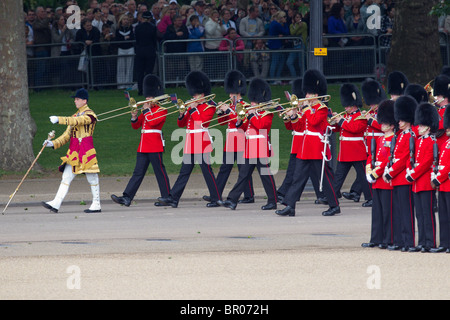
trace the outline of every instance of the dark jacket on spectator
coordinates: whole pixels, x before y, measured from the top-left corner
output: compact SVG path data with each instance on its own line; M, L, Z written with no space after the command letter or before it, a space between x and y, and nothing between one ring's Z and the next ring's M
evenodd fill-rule
M136 26L135 31L136 47L135 45L136 50L135 51L136 55L146 55L149 53L156 53L157 40L156 29L155 25L148 22L143 22Z
M117 44L118 48L126 50L127 49L129 49L135 45L129 41L131 41L135 40L135 34L132 27L130 26L131 27L124 29L126 28L120 27L120 28L116 30L116 34L115 41L125 41L125 43L119 43ZM130 36L129 37L126 41L125 36L126 35Z
M179 30L175 30L175 28L173 24L167 27L166 32L164 35L164 40L181 40L188 39L189 35L188 29L187 29L186 25L182 25L180 29ZM187 42L175 42L171 43L167 43L165 49L166 52L186 52ZM179 37L176 33L180 31L184 33L180 36Z
M82 28L77 31L75 41L78 42L83 42L83 44L86 40L90 40L94 42L91 44L91 48L86 52L91 52L93 56L100 56L102 51L100 45L95 44L100 42L100 31L95 27L93 27L89 34L88 34L86 30ZM77 46L78 48L74 49L74 54L79 54L83 51L84 47Z
M52 42L52 37L51 33L50 24L49 26L50 20L48 19L42 19L37 18L33 24L32 29L33 27L34 41L34 45L45 44L51 44ZM50 46L45 46L43 47L35 47L35 52L44 51L48 51L50 54Z

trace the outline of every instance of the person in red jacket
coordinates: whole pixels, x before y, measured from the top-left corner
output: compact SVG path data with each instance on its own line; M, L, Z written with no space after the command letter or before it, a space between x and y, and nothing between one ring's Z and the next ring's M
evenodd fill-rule
M361 114L362 100L359 90L354 84L346 83L341 86L340 93L341 103L345 109L346 114L341 116L339 115L335 116L335 131L340 132L340 145L334 182L334 189L338 195L351 167L355 168L357 182L362 188L366 201L363 205L364 208L368 204L372 204L372 195L370 186L365 177L365 166L367 158L366 146L364 136L367 126L367 119Z
M240 168L237 182L229 193L226 201L219 201L219 205L235 210L237 205L238 200L255 168L256 167L260 176L268 200L267 204L261 207L262 210L269 210L276 209L277 203L277 195L275 181L271 172L269 161L271 155L271 151L269 133L272 125L273 113L256 108L257 105L271 100L271 88L265 80L259 78L255 78L250 82L248 95L251 105L248 109L248 113L245 120L238 119L236 126L244 131L246 135L244 156L245 162Z
M381 129L384 133L384 136L375 138L371 142L371 151L368 156L366 167L366 177L368 182L372 184L373 201L372 210L371 233L370 241L367 243L362 243L362 247L370 248L377 247L384 249L393 243L391 222L392 218L392 193L393 187L382 179L384 171L389 162L390 150L391 143L394 136L394 132L398 125L394 117L394 100L385 100L378 105L377 118L377 122L381 125Z
M440 238L439 247L431 249L431 252L445 252L450 253L450 175L450 117L450 108L447 106L444 113L443 120L443 126L447 140L439 151L439 162L434 164L434 169L431 175L431 181L432 185L439 189L439 195L438 197L439 201L438 210Z
M157 198L161 202L176 208L185 188L196 162L201 166L202 173L208 188L210 195L211 202L207 203L207 207L218 207L217 202L221 197L211 165L211 159L210 155L213 149L211 137L208 128L209 124L215 113L216 109L214 105L210 104L203 98L211 93L211 84L207 75L201 71L192 71L187 76L185 81L189 94L194 98L191 103L187 102L187 109L180 112L177 123L180 128L186 128L186 134L185 143L183 151L183 160L179 175L168 196Z
M367 121L367 127L364 134L367 154L370 150L371 142L373 138L377 139L384 136L384 134L381 129L381 125L377 120L378 107L381 102L387 99L386 93L382 86L378 81L371 79L366 79L361 85L361 90L363 101L369 106L369 110L365 114ZM347 199L355 202L359 202L362 191L362 186L355 180L350 189L350 192L342 192L342 196ZM370 207L372 201L368 200L362 205L366 207Z
M419 235L418 242L418 246L409 248L410 252L420 251L427 252L436 247L436 225L435 216L433 208L433 194L434 189L430 182L431 178L433 159L433 149L438 146L434 134L439 129L439 115L435 106L428 103L421 103L417 108L415 114L415 124L418 125L418 136L415 141L415 145L410 145L410 161L407 162L406 179L413 183L412 192L413 190L415 210Z
M433 93L435 97L436 101L436 107L438 108L438 112L440 117L439 128L436 134L437 141L440 151L442 148L443 144L445 144L447 140L443 123L444 115L446 107L449 103L450 91L450 77L444 74L440 74L434 79L433 88Z
M414 201L412 193L412 183L406 179L406 172L407 164L410 160L410 140L415 139L415 135L411 127L414 122L415 111L417 106L416 100L411 96L401 96L395 100L394 109L395 120L399 122L399 132L396 137L396 141L391 150L391 160L383 176L384 181L392 184L393 188L393 221L392 219L394 238L394 243L387 248L390 250L398 250L407 251L411 248L415 247L415 230Z
M277 210L276 214L283 216L295 216L295 206L298 199L300 198L309 176L313 174L318 177L322 176L321 172L322 168L323 158L330 159L331 153L329 146L329 142L325 141L329 125L328 120L328 107L316 99L311 101L309 106L305 108L302 117L293 121L303 121L305 130L302 145L298 150L293 183L283 200L286 207L281 210ZM302 85L306 98L311 98L326 95L327 91L327 86L326 77L318 70L310 69L305 72ZM334 176L332 170L327 161L325 161L323 179L324 193L330 206L328 210L322 212L322 216L331 216L340 213L339 201L333 186Z
M170 187L170 182L163 162L164 142L162 128L166 120L167 110L161 107L155 102L149 102L144 105L141 115L137 116L137 110L131 113L131 125L133 129L137 130L141 129L141 137L137 152L135 169L124 191L122 196L111 195L111 199L115 202L129 207L134 198L144 178L150 163L151 163L160 190L161 196L166 197L169 195ZM143 79L143 93L147 100L149 100L164 94L163 86L159 78L155 75L149 74ZM154 206L163 206L164 204L160 202L155 202Z
M226 74L224 82L224 87L232 102L229 104L222 104L218 116L218 120L221 125L227 125L226 136L226 140L223 152L223 161L218 173L216 180L221 196L223 192L235 162L236 162L239 170L244 161L245 137L244 131L236 126L237 115L236 110L236 105L244 105L248 104L243 99L247 91L247 85L245 76L239 70L232 70ZM244 192L244 198L238 203L254 203L254 193L252 176L250 176L248 181L245 185ZM207 201L211 201L209 195L202 198Z

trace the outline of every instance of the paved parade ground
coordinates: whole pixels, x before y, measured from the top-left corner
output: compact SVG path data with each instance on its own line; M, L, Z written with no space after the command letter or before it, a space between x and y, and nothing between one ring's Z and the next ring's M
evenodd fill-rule
M58 214L51 213L38 203L52 199L59 185L60 179L30 179L25 182L4 215L0 217L0 299L180 299L184 300L211 299L253 300L334 299L450 299L450 254L406 253L375 249L363 249L360 244L369 240L371 209L361 207L363 197L358 204L341 198L341 215L325 218L320 214L328 207L314 204L314 197L310 188L305 191L295 217L279 217L272 211L263 211L259 208L266 203L258 175L254 175L256 199L254 204L239 205L235 211L221 207L208 209L201 198L207 190L201 174L193 174L177 210L169 207L158 208L152 205L158 195L154 177L146 177L132 205L127 208L113 203L110 199L111 194L121 195L129 178L115 177L101 177L102 214L87 214L82 211L90 206L91 194L84 176L76 178ZM17 185L20 180L0 180L0 202L2 209ZM234 172L229 181L235 181L236 177Z

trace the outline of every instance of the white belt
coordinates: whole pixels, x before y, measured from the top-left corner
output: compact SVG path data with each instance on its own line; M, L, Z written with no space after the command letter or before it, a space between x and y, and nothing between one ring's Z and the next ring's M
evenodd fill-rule
M323 140L323 135L318 132L313 132L306 130L305 129L304 135L318 136L319 137Z
M236 128L232 128L230 129L226 129L226 132L230 133L231 132L238 132L238 129Z
M157 133L161 134L162 132L162 130L152 129L143 130L145 129L141 130L141 133Z
M346 137L340 136L339 140L344 141L364 141L364 138L362 137Z
M263 138L267 138L263 135L247 135L246 138L249 139L254 139Z
M292 135L295 136L304 136L304 132L302 132L292 131Z
M365 132L364 135L369 137L373 135L374 136L378 136L376 137L380 136L384 136L384 133L371 133Z
M208 132L208 129L206 128L202 128L204 129L194 129L192 130L188 129L187 128L186 133L195 133Z

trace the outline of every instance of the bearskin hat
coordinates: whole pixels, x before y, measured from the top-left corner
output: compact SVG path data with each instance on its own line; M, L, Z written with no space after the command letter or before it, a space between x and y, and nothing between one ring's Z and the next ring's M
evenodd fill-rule
M392 71L388 76L388 94L393 95L403 95L405 90L409 83L409 82L405 74L399 71Z
M396 121L404 121L409 123L414 124L415 114L415 113L417 106L417 101L413 97L408 95L405 95L400 97L395 101L394 108L394 114Z
M327 82L325 76L319 70L313 69L309 69L304 73L303 80L302 91L306 94L317 94L320 96L326 95L327 93Z
M247 93L247 84L245 76L238 70L230 70L226 75L224 81L224 88L226 93L229 94L239 94L243 96Z
M255 78L249 83L248 96L250 102L260 103L267 102L271 100L271 89L268 83L263 79L259 78Z
M440 74L434 79L433 88L433 92L434 96L437 96L450 97L450 77L444 74Z
M387 99L389 100L385 100L380 103L377 112L377 122L381 124L398 125L398 123L395 119L394 114L394 106L395 102L393 100Z
M349 83L346 83L341 86L340 91L340 95L341 103L343 107L353 106L357 106L358 108L362 107L362 100L361 95L357 87L353 84Z
M436 107L427 102L425 102L418 105L415 112L415 124L418 125L422 125L430 127L430 132L433 133L437 132L439 125L440 117L436 108Z
M441 71L441 75L442 74L446 75L450 77L450 66L444 66Z
M196 71L192 71L186 76L185 83L189 93L192 96L199 94L210 95L211 93L211 85L210 81L208 77L204 72L195 70Z
M299 98L304 98L305 96L305 92L304 94L302 86L303 80L302 78L297 78L299 79L295 79L292 84L292 94L296 95L298 99Z
M158 76L151 74L147 74L149 75L146 75L143 81L143 93L144 97L156 97L160 96L164 94L164 89L162 84Z
M377 105L381 102L387 98L386 95L385 91L382 86L378 81L369 78L365 80L364 80L361 86L362 95L365 103L368 105Z
M419 104L423 102L428 102L428 94L424 87L418 84L409 84L406 88L404 93L405 95L409 95L416 99L417 103Z

